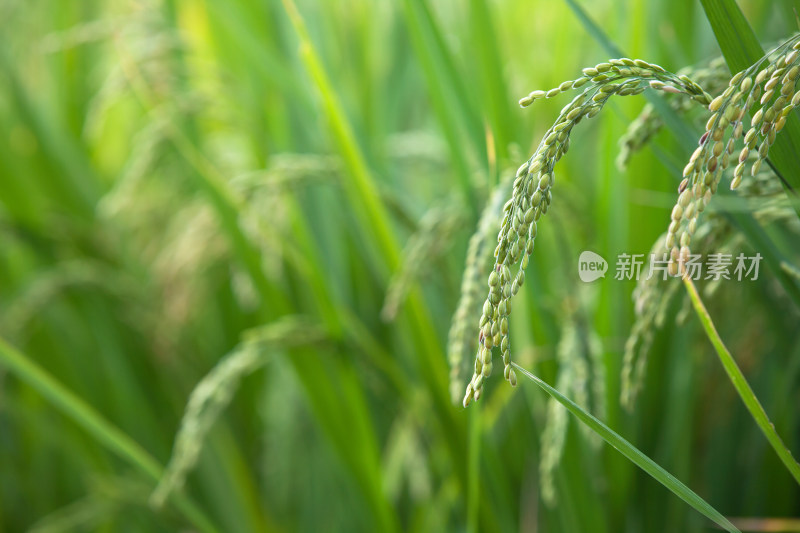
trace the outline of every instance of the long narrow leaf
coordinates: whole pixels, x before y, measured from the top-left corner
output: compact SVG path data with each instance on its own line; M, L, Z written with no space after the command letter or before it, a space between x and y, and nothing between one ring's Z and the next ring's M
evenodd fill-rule
M365 232L366 241L371 245L367 249L372 255L375 266L382 275L386 276L397 268L400 258L400 250L395 239L389 219L364 156L336 93L313 45L304 20L292 0L284 0L284 6L300 42L300 52L305 68L312 79L323 102L323 108L330 125L332 137L340 152L348 172L343 182L344 188L359 223L359 227Z
M163 468L156 459L129 436L107 420L92 407L69 390L33 361L0 338L0 367L4 367L43 396L58 410L89 433L99 443L154 481L158 480L163 472ZM188 520L200 531L211 533L218 531L201 509L185 496L174 495L171 499Z
M734 387L761 430L783 463L798 483L800 483L800 466L786 447L745 378L732 356L721 339L691 279L685 278L684 282L693 305L706 333Z
M337 145L348 172L347 178L343 184L352 207L357 210L356 215L368 241L377 266L385 273L397 270L401 253L387 212L377 190L376 182L369 168L336 92L312 42L304 20L293 0L284 0L283 4L300 42L301 57L308 73L311 77L323 102L323 107L331 129L332 136ZM427 309L421 294L417 288L409 293L406 307L409 320L416 339L426 349L413 351L416 361L431 392L445 431L451 434L465 435L465 426L455 418L449 398L446 365ZM464 451L456 445L457 440L452 443L454 455L460 459Z
M624 456L643 470L661 484L696 510L713 521L722 528L730 532L739 532L735 526L709 504L680 481L622 437L592 415L554 388L516 363L512 363L521 373L540 387L549 395L564 406L574 415Z

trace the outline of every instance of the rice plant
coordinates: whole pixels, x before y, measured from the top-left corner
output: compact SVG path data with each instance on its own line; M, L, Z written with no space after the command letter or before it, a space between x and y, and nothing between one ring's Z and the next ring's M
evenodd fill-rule
M797 86L800 65L796 18L790 3L722 0L641 2L430 0L323 2L300 0L0 2L0 473L0 531L268 531L555 531L568 533L800 530L797 397L800 356L796 327L800 314ZM741 255L762 257L757 279L689 278L696 257ZM581 281L579 258L586 251L608 263L593 281ZM643 257L639 278L624 273L622 258Z

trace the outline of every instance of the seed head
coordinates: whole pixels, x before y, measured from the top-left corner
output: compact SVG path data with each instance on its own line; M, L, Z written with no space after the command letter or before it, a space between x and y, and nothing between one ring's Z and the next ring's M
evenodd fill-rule
M464 396L464 405L480 397L484 380L492 374L492 348L500 347L504 368L504 376L512 385L516 385L516 375L511 366L509 334L511 301L525 283L525 273L538 231L538 221L548 211L552 201L552 188L555 182L554 165L568 151L571 131L584 117L591 118L598 114L612 95L636 95L648 88L685 95L706 104L711 100L703 89L687 76L678 76L645 61L622 58L584 69L583 76L573 81L566 81L547 91L534 91L519 101L520 105L527 106L537 99L554 97L571 89L581 90L579 94L563 108L554 124L544 135L534 155L517 170L512 189L512 197L505 205L495 253L495 263L488 277L488 293L479 323L478 344L473 374Z
M743 140L744 146L740 152L731 184L733 190L741 185L744 171L750 162L751 155L757 154L751 166L751 175L756 177L778 133L786 122L781 120L800 103L795 83L800 73L799 59L800 36L795 36L749 68L732 76L727 87L709 103L708 109L712 113L706 124L706 131L700 140L700 146L684 169L683 174L688 183L681 187L699 199L695 204L681 192L672 214L666 241L670 249L670 259L681 263L681 268L671 263L670 272L676 274L683 270L683 259L690 254L689 244L697 225L697 217L705 208L714 193L735 149L735 141L743 136L745 115L751 113L750 128Z

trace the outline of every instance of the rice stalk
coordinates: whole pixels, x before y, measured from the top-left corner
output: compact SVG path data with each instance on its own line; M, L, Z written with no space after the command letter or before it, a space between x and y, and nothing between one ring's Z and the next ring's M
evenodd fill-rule
M758 426L786 468L798 484L800 484L800 465L786 446L776 431L775 426L770 420L766 412L751 388L735 360L723 342L710 316L691 279L684 276L683 281L697 314L709 340L716 351L722 365L729 377L732 384Z

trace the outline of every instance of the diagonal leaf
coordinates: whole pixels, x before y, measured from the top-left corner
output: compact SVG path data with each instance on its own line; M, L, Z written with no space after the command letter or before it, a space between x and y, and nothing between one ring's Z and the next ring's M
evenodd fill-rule
M48 400L50 404L92 436L103 446L152 480L157 481L163 473L163 468L154 457L137 442L105 418L91 406L71 391L34 361L0 338L0 367L5 368ZM209 520L204 511L186 496L177 494L170 498L178 510L200 531L211 533L218 531L215 525Z
M731 532L740 532L735 526L709 504L680 481L622 437L592 415L545 382L517 364L512 362L515 368L545 391L550 396L567 408L570 412L624 456L643 470L670 491L725 530Z
M352 127L314 46L304 20L293 1L284 0L284 7L299 39L301 59L321 98L324 113L328 120L333 140L340 152L348 172L342 183L346 194L351 204L360 229L365 232L364 239L369 245L366 250L371 253L376 270L381 277L388 276L389 272L396 270L400 260L400 253L386 209L381 199L362 150L357 141Z
M691 279L685 278L684 282L693 305L707 335L720 359L721 363L742 400L763 433L783 463L798 483L800 483L800 466L785 445L770 421L767 414L747 382L737 364L721 339Z

